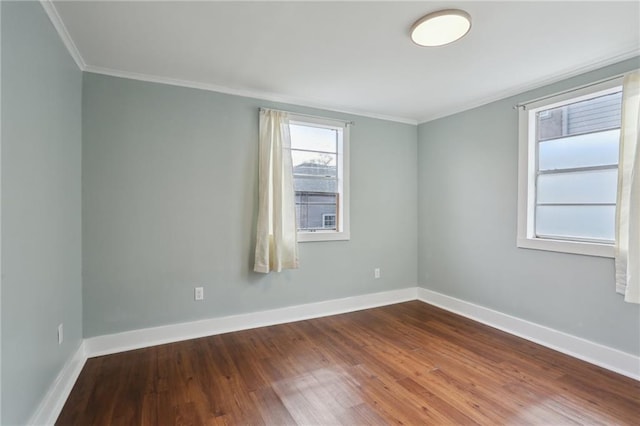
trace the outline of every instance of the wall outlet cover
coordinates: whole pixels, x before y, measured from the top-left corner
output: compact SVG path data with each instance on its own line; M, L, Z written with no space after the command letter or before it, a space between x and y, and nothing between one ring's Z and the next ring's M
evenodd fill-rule
M196 301L199 301L204 299L204 294L203 287L196 287L194 290L194 296Z

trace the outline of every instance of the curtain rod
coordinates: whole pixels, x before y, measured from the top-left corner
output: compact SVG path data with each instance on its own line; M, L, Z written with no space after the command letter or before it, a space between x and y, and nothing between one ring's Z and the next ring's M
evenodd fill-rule
M277 109L260 107L259 110L261 113L268 110L280 112L299 116L303 117L319 119L326 120L331 120L344 123L345 124L351 126L355 125L355 121L351 121L333 118L307 114L299 113L291 111L279 110Z
M625 76L627 74L621 74L603 79L576 87L548 95L537 98L524 102L515 104L512 109L519 109L521 108L526 109L526 106L529 104L561 95L600 84L618 79Z

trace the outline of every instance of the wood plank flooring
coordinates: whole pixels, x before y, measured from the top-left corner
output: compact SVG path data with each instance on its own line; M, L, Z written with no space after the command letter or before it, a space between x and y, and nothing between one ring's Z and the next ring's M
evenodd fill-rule
M58 420L57 425L266 425L453 424L546 424L640 424L640 382L619 375L417 301L329 317L226 334L94 358L88 360Z

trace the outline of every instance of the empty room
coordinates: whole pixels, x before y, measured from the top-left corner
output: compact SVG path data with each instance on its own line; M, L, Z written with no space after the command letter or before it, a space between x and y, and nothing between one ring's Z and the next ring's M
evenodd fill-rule
M5 1L0 2L0 424L5 425L480 425L639 424L640 412L640 1Z

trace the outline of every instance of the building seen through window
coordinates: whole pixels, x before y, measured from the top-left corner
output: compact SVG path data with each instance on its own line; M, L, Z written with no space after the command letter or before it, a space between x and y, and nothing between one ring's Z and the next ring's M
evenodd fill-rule
M337 230L337 219L339 212L339 175L338 170L340 133L337 129L297 124L290 124L290 128L292 144L292 153L297 224L299 231Z

